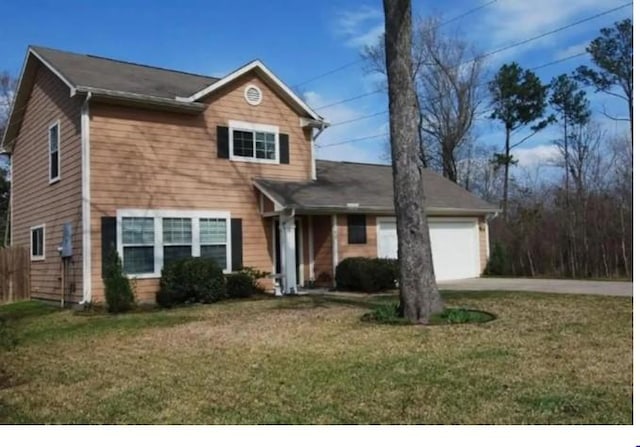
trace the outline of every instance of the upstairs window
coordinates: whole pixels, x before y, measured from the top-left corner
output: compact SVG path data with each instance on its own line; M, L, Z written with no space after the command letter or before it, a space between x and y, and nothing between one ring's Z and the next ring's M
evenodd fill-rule
M348 215L348 244L367 244L366 225L366 215Z
M60 125L58 121L49 127L48 137L49 145L49 179L50 183L57 182L60 178Z
M231 148L230 152L232 160L240 160L261 162L268 163L279 163L278 127L258 124L231 121L229 128L231 134L230 142Z

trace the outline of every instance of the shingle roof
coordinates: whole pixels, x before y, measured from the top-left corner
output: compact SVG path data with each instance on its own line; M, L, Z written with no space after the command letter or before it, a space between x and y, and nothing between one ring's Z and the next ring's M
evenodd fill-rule
M394 208L393 201L392 171L391 166L319 160L316 162L317 180L309 182L289 182L266 179L256 179L255 184L266 192L283 206L305 210L342 209L351 211L388 212L393 213ZM462 212L494 212L498 210L496 206L488 203L447 179L425 168L423 172L423 181L426 194L427 211L432 212L444 212L448 210ZM358 204L357 208L352 204Z
M53 67L68 81L75 87L85 87L159 97L173 100L177 96L189 96L199 91L218 80L217 78L116 60L96 56L79 54L47 48L32 46L33 50Z

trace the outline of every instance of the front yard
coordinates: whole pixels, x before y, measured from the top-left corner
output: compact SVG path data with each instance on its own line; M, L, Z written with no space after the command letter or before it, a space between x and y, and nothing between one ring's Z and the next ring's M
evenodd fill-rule
M632 420L632 299L620 298L493 292L452 292L444 294L448 306L479 308L499 316L491 323L424 327L376 325L359 321L366 309L353 302L300 297L250 301L231 301L165 311L152 311L122 315L78 315L32 302L0 306L0 315L8 319L8 329L0 331L0 423L286 424L348 424L352 423L415 424L630 424Z

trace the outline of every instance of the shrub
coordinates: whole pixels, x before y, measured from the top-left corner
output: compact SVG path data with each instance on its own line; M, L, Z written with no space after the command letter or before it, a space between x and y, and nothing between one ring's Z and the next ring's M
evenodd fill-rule
M485 268L484 275L505 275L507 272L507 258L506 253L504 247L501 243L497 242L493 244L491 252L490 257Z
M227 296L230 298L246 298L251 297L254 292L254 279L248 274L244 272L238 272L226 276L226 286Z
M356 291L371 293L394 288L396 284L398 268L396 260L357 257L346 258L337 265L336 270L336 280L337 288L341 290Z
M185 258L171 263L163 268L160 283L160 289L156 296L156 300L159 305L165 307L186 303L196 302L209 303L217 301L225 297L225 284L223 272L214 260L205 258Z
M115 249L111 249L107 261L105 272L105 276L103 280L105 289L105 298L108 312L113 313L119 313L126 312L132 309L135 299L131 285L127 277L124 275L121 260Z
M264 293L265 291L264 286L260 285L259 280L266 277L271 273L259 270L252 267L243 267L241 272L247 275L251 278L253 291L255 293Z
M375 306L372 312L367 313L362 317L362 321L367 321L388 324L407 324L410 322L401 316L400 305L397 303L388 303L386 304L382 304Z

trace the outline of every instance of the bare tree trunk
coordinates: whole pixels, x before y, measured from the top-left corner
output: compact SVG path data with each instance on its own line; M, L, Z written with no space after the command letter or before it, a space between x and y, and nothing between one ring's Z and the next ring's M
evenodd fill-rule
M418 143L418 111L412 75L411 43L412 31L411 4L410 0L383 0L385 19L385 48L388 85L391 147L394 188L394 202L396 215L399 250L400 284L400 300L403 316L413 323L427 324L431 314L442 311L443 305L435 280L426 212Z
M629 271L628 260L626 252L626 236L624 220L624 214L622 206L620 209L621 237L621 254L622 256L625 275L627 278L630 276Z
M505 221L509 221L508 212L508 187L510 158L510 131L508 128L506 131L504 170L503 200L503 212Z

